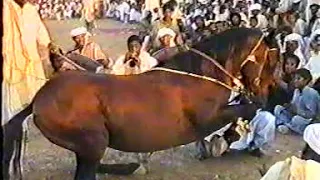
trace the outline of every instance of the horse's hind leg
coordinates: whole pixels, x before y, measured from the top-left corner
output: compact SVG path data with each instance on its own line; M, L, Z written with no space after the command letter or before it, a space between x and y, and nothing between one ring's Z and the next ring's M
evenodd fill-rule
M109 141L108 131L106 130L102 131L91 134L89 132L80 137L86 137L85 139L81 138L78 139L77 142L80 145L75 152L76 156L77 168L76 166L75 180L95 180L96 178L96 172L102 158L104 154L105 150L108 145Z
M76 170L75 180L95 180L96 178L96 168L97 168L99 164L99 160L90 160L76 153L76 161L77 165Z

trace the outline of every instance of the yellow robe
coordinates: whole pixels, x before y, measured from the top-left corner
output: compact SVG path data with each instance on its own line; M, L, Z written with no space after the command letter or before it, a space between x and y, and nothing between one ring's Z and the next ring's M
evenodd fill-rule
M84 1L83 2L83 8L82 15L84 19L88 22L93 22L95 19L95 5L96 1L94 0L86 0Z
M35 6L27 2L22 8L12 0L4 0L3 11L3 26L4 30L2 42L3 43L3 47L2 51L4 60L3 75L4 79L2 83L2 123L4 124L25 107L25 105L29 104L38 90L42 87L46 80L43 64L48 64L49 61L48 56L48 46L51 41L48 32L40 18L37 10Z

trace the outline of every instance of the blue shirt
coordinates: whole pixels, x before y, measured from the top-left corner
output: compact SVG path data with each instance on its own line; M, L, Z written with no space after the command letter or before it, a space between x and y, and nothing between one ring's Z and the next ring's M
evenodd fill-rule
M310 87L306 86L301 92L299 89L295 89L292 101L291 100L291 104L295 106L297 110L297 114L300 115L305 118L310 119L314 118L319 114L320 110L320 96L316 90Z

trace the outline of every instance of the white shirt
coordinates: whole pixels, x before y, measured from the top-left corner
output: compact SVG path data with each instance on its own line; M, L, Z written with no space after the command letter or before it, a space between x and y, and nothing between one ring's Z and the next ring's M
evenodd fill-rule
M295 24L294 28L293 29L293 33L296 33L302 35L300 36L304 36L306 32L307 25L305 21L301 19L298 19Z
M144 51L141 51L139 57L140 61L140 65L138 68L137 66L132 68L132 67L129 66L128 62L124 63L125 57L125 55L120 56L116 61L112 68L111 73L112 74L118 75L122 75L137 74L145 72L156 66L158 63L159 62L148 53Z
M313 80L315 80L320 77L320 53L316 54L314 53L311 57L308 62L305 66L305 68L309 70L313 78Z
M278 9L277 7L276 9L276 13L279 14L285 13L289 11L289 9L290 11L293 5L293 0L281 0L279 3Z
M258 23L256 27L261 29L262 30L267 28L268 27L268 23L269 23L267 18L263 15L261 14L259 14L257 15Z

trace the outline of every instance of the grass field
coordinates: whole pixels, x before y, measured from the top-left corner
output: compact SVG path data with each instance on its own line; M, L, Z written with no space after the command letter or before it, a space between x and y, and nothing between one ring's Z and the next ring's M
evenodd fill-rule
M268 167L277 161L282 160L293 155L298 155L303 146L302 138L294 135L277 135L275 143L268 150L263 158L257 158L246 155L229 155L219 158L213 158L200 162L193 157L194 153L194 146L191 144L173 151L169 150L157 152L151 157L149 165L150 171L147 175L119 176L98 175L99 179L112 180L219 180L258 180L260 177L257 168L264 164ZM32 180L72 180L75 168L75 161L73 153L67 150L61 148L49 142L35 127L33 123L29 122L31 130L27 147L26 155L24 159L24 171L25 179ZM128 30L134 26L128 26L109 20L102 20L98 22L99 29L94 38L111 57L115 58L126 51L126 38L133 33ZM69 35L71 29L81 25L77 19L70 21L47 21L46 23L54 42L60 45L66 50L72 48L73 44ZM108 149L105 154L103 161L109 163L131 162L135 161L134 154L121 152L110 149Z

